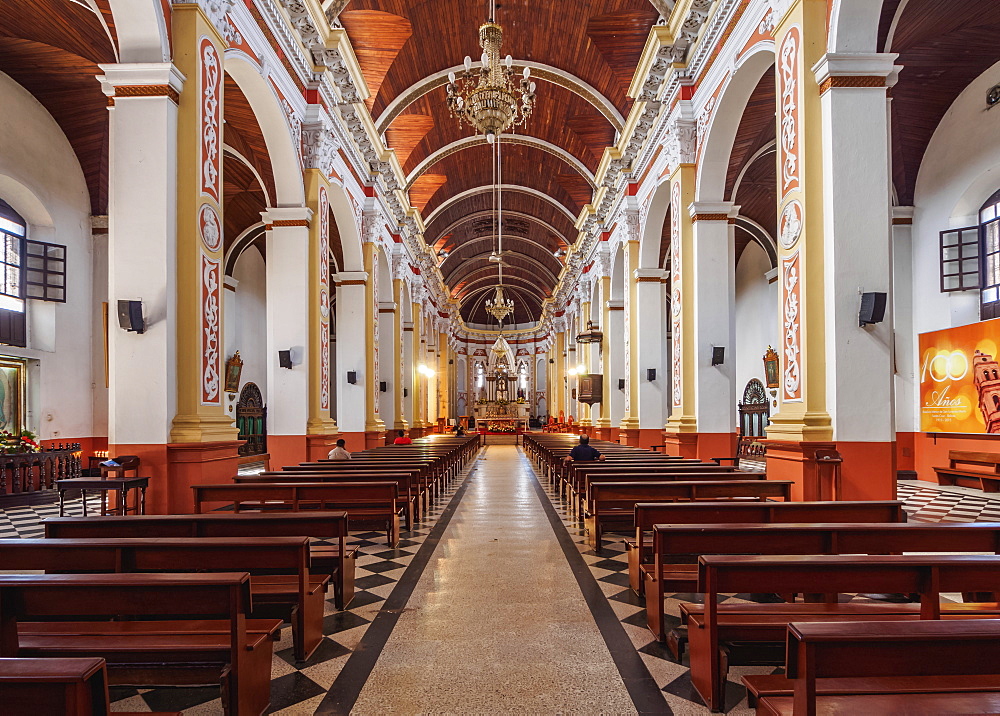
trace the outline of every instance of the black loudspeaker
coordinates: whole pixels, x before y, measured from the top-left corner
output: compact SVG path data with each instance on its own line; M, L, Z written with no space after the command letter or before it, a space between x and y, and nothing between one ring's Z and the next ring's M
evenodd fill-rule
M379 384L379 388L380 392L387 392L387 382L383 381L382 380Z
M619 379L618 382L618 389L624 391L626 386L626 380L624 379Z
M408 397L408 390L409 389L405 388L403 390L403 398Z
M555 363L554 359L549 359L549 362L550 364L554 364Z
M713 366L724 365L725 348L720 346L713 346L712 351L712 360L711 365Z
M651 382L655 381L656 379L656 369L647 369L647 380Z
M145 327L142 311L142 301L118 300L118 315L120 327L128 331L140 334L144 333Z
M347 382L352 385L357 383L357 371L347 371Z
M279 350L278 354L279 358L279 365L281 368L292 369L293 366L291 358L291 350Z
M861 294L861 305L859 315L859 325L863 327L870 324L876 324L882 322L884 319L887 300L887 294L883 292L869 292Z

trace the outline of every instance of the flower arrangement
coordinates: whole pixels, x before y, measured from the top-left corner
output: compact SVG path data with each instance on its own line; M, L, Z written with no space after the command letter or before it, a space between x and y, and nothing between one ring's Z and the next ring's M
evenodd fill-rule
M5 454L30 453L40 452L41 448L37 441L37 436L30 431L24 430L19 436L5 430L0 430L0 453Z
M519 404L524 404L528 401L523 397L518 397L515 402Z
M516 433L516 427L514 423L504 421L506 422L491 422L487 424L488 431L492 433Z

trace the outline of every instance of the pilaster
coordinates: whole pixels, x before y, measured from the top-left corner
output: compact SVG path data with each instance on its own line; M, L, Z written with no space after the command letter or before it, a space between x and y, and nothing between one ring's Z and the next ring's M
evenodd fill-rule
M625 220L628 225L627 238L623 245L625 289L624 294L624 327L623 334L625 338L624 363L624 374L626 385L624 405L625 411L620 427L626 434L626 443L638 447L638 431L640 426L638 401L640 385L639 364L639 346L640 324L638 313L638 284L636 275L639 265L639 218L637 210L627 210Z
M365 397L365 430L369 443L378 444L384 436L385 426L380 416L379 405L380 398L379 385L379 356L378 352L379 332L377 246L374 242L364 242L363 247L364 268L367 274L364 295L365 321L364 344L365 355L363 381Z
M395 305L393 339L393 381L394 415L393 430L407 430L409 427L407 406L408 396L404 398L406 357L407 353L404 336L405 332L412 332L412 324L408 327L403 324L403 290L405 281L396 277L393 281L393 300Z

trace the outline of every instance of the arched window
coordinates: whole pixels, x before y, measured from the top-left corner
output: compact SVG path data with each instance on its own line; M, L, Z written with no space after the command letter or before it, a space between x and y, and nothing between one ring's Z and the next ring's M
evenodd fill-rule
M981 313L980 319L985 320L1000 317L1000 190L986 202L980 211L979 237L981 266L980 281Z
M24 308L24 285L22 269L24 242L26 235L26 222L7 204L0 199L0 308L22 312Z

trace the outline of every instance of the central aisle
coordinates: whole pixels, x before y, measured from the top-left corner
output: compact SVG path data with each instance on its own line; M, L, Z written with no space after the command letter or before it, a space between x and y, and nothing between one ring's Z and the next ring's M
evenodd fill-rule
M504 711L547 713L574 711L636 713L632 702L578 586L537 495L530 466L514 445L486 447L470 477L468 487L351 713L458 713Z

